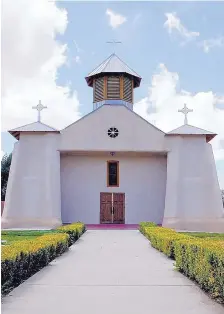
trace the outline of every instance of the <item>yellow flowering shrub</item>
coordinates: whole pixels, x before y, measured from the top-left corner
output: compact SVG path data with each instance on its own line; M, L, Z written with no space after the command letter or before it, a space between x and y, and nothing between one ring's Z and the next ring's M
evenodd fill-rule
M181 234L179 234L173 230L171 229L159 227L144 227L144 234L150 241L152 246L156 248L160 251L164 253L169 257L174 258L174 242L181 239L189 238L189 236Z
M61 232L66 233L69 235L69 246L73 244L85 231L85 225L83 223L79 222L75 223L74 223L58 227L56 230L57 232Z
M2 287L2 295L6 294L12 290L15 287L45 266L55 258L67 250L69 246L77 240L85 230L85 225L81 223L75 223L70 225L60 227L57 229L31 240L25 239L27 240L16 241L9 245L2 246L1 265Z
M197 282L202 289L209 293L212 297L217 299L219 302L224 303L224 241L220 240L208 239L209 238L203 239L192 238L190 239L183 239L174 243L174 248L176 264L177 269L193 280Z
M83 223L79 222L75 223L74 223L58 227L56 230L60 230L64 232L68 232L76 230L79 234L82 234L85 229L85 225Z
M153 222L141 222L140 224L139 222L139 227L140 233L141 231L144 235L146 233L144 232L146 227L157 227L157 224Z
M2 294L6 294L12 290L15 287L45 266L56 257L60 255L68 249L69 243L69 235L61 233L62 234L54 233L50 234L43 235L32 240L23 240L15 242L10 245L3 246L2 249L1 264L2 290Z
M2 247L2 252L1 259L2 261L7 260L15 260L21 253L26 254L36 253L38 251L44 248L48 248L52 246L56 247L59 243L63 243L64 245L68 245L68 241L69 237L67 234L63 234L51 233L53 234L49 234L43 235L35 239L31 240L23 240L15 242L14 243L10 245L6 245Z
M164 253L169 257L174 258L176 262L176 268L181 272L199 284L202 289L209 293L212 297L217 299L219 302L224 303L224 242L222 239L202 238L197 238L190 235L183 234L167 228L142 225L144 226L140 226L140 230L150 241L152 246Z

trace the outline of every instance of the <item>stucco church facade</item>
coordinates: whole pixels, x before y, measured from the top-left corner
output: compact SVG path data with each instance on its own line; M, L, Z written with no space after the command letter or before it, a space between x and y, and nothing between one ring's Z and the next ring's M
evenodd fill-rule
M52 228L65 223L81 221L87 224L136 224L142 221L153 221L163 226L181 230L224 232L224 214L212 147L209 143L216 134L190 125L185 120L185 124L176 129L166 133L149 123L133 111L133 99L134 89L140 86L141 77L124 63L117 55L113 54L86 77L87 85L93 89L93 111L79 120L59 131L39 121L8 131L18 140L14 147L2 221L2 228ZM44 108L40 103L36 108L40 111Z

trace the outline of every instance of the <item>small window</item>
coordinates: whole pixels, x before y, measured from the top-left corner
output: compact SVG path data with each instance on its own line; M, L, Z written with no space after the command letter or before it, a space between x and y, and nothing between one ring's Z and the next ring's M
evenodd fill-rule
M118 187L119 185L119 162L117 161L108 161L107 164L107 186L110 187Z

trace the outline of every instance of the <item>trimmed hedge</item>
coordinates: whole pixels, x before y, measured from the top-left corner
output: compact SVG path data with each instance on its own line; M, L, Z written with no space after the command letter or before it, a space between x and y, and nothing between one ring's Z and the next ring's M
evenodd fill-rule
M176 263L176 268L185 275L191 279L197 282L202 289L210 294L212 298L214 298L221 303L224 303L224 240L202 239L196 238L191 236L179 233L171 229L160 227L139 226L139 228L142 233L150 240L152 246L164 253L169 257L175 259Z
M14 288L45 266L56 257L60 255L68 249L68 245L69 237L67 234L48 234L39 237L33 240L26 240L18 241L10 245L3 246L2 249L1 274L2 282L1 290L3 295L8 293Z
M9 245L2 246L1 267L1 273L2 283L1 290L3 295L8 293L38 271L45 266L55 258L65 252L71 244L73 244L81 235L85 230L85 225L80 223L60 227L52 232L38 237L32 240L25 240L17 241Z
M175 241L183 239L187 239L190 237L189 236L181 234L178 233L173 230L167 228L157 227L144 227L144 235L150 240L151 244L151 245L171 258L175 258L174 247L174 245Z
M177 269L191 279L197 282L202 289L210 294L214 298L221 303L224 303L224 241L217 240L201 239L194 239L183 239L174 243L174 248L176 264Z
M85 225L83 223L79 222L71 224L62 226L57 228L55 232L66 233L69 235L69 246L76 242L79 237L86 231Z
M144 235L144 231L146 227L157 227L157 224L153 222L141 222L139 225L139 229Z

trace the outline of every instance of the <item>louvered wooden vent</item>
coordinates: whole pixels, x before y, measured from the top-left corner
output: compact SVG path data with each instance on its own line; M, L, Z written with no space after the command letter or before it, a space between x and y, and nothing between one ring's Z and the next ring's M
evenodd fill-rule
M120 77L118 76L111 76L107 78L107 99L120 99Z
M123 84L124 86L123 99L128 102L132 103L132 80L130 78L126 77L124 77L124 82Z
M98 102L103 100L104 98L104 78L102 77L95 79L94 88L94 102Z

